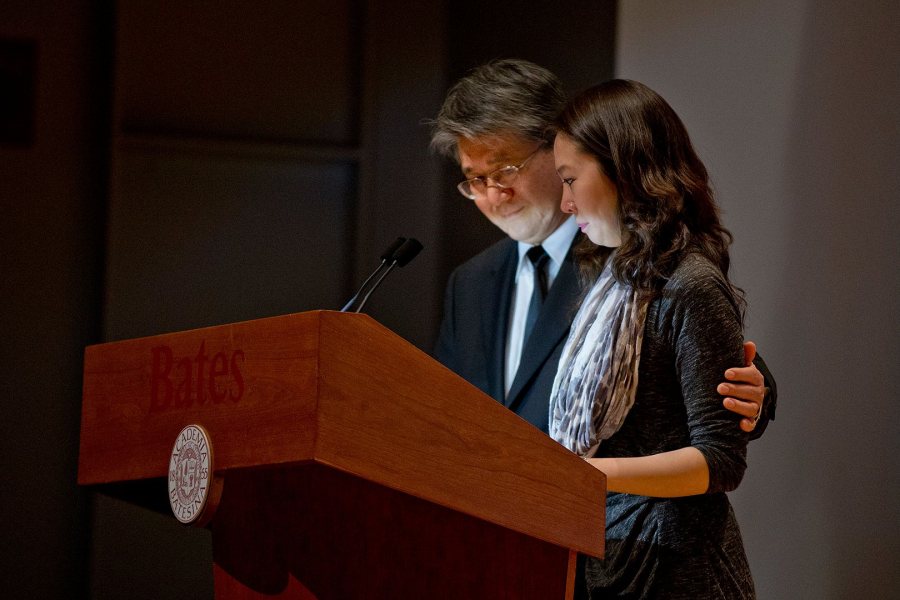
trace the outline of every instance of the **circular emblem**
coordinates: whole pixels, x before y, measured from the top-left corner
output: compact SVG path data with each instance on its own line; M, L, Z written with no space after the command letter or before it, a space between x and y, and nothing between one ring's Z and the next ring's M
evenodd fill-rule
M208 434L202 426L193 424L183 428L177 437L170 456L168 479L168 487L170 506L176 518L184 524L195 523L203 514L210 494L212 469L212 448Z

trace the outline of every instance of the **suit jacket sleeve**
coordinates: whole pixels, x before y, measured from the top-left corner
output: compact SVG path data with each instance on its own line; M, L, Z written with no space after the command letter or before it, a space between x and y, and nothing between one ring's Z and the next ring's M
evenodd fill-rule
M761 356L757 354L753 362L764 377L764 384L767 388L767 392L761 410L760 418L756 426L750 436L751 440L759 439L765 431L770 421L774 420L777 401L777 387L773 376Z
M434 357L440 362L452 370L458 371L459 367L457 363L455 343L456 333L454 291L456 287L457 277L457 272L453 271L449 279L445 290L443 316L438 337L434 351Z

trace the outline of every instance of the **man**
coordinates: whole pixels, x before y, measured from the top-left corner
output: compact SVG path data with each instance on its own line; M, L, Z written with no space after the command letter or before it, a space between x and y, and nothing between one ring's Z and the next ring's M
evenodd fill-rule
M435 354L442 363L546 433L548 429L548 403L558 361L580 298L580 288L570 251L579 232L573 219L560 211L562 184L555 170L549 126L566 100L559 81L551 72L525 60L503 60L484 64L459 81L449 92L433 126L432 148L457 160L466 179L458 185L461 194L472 201L487 218L509 236L458 267L448 280L442 324ZM740 427L760 436L775 409L775 385L762 360L755 356L755 346L750 342L744 345L748 366L729 369L718 389L726 408L743 416Z

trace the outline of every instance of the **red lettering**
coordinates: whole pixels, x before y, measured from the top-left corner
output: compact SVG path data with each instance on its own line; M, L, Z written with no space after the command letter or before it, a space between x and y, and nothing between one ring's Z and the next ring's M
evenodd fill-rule
M241 368L245 358L243 350L236 350L231 353L230 360L226 352L219 352L211 356L206 352L205 341L202 341L196 355L179 358L174 357L171 347L159 346L151 349L151 385L150 412L161 412L166 410L191 407L196 399L198 405L204 405L208 400L218 405L228 399L238 403L245 392L245 384Z
M197 365L197 402L202 406L205 402L206 399L204 393L204 366L208 359L208 357L205 353L205 341L202 340L200 348L195 358Z
M176 370L181 372L182 376L181 382L176 389L173 407L178 408L182 408L189 407L192 403L192 383L193 365L190 358L185 357L177 361L176 366Z
M173 358L171 349L165 346L160 346L152 349L151 396L150 412L160 412L168 408L171 402L173 393L173 385L169 377ZM161 384L164 392L160 397L160 388Z
M227 392L218 384L217 379L228 374L228 366L226 356L224 352L219 352L213 356L210 372L209 381L209 393L211 398L214 403L219 403L226 398Z
M232 354L231 361L231 373L237 386L237 394L232 390L230 395L233 401L237 402L242 398L244 391L244 382L242 374L237 362L238 356L243 364L244 360L244 354L242 350L237 350Z

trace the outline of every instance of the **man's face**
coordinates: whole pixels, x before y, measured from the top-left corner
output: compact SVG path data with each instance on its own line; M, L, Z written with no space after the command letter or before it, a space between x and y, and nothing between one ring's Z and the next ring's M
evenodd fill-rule
M568 216L560 211L562 186L555 169L553 154L551 148L543 148L534 153L540 145L536 142L515 134L499 134L470 139L461 137L458 141L459 161L465 178L486 177L499 169L512 165L516 166L531 157L509 186L501 188L488 181L488 188L473 201L488 219L514 240L534 244L542 243Z

